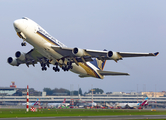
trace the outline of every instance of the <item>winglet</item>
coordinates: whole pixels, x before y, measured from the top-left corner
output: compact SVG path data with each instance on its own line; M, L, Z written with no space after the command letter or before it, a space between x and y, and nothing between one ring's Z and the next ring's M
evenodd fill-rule
M157 52L153 54L155 55L153 56L157 56L159 53L159 52Z

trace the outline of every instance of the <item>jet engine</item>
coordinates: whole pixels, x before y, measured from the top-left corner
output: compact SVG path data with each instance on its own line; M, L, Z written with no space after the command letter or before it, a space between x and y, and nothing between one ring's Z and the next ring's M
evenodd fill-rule
M72 50L72 53L76 56L81 57L85 55L85 51L82 49L80 49L76 47Z
M110 51L108 51L107 56L108 57L116 61L117 60L121 59L120 55L116 52Z
M17 58L17 59L21 60L25 60L25 53L20 53L22 52L18 51L15 53L15 55Z
M17 66L18 66L18 62L17 62L16 58L10 57L7 59L7 61L10 65Z

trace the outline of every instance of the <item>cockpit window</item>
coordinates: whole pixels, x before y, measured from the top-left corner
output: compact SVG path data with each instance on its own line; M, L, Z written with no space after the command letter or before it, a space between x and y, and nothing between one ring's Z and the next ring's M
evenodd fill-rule
M19 30L17 29L19 28L15 27L16 30Z
M22 17L22 19L24 19L28 20L28 18L26 17Z

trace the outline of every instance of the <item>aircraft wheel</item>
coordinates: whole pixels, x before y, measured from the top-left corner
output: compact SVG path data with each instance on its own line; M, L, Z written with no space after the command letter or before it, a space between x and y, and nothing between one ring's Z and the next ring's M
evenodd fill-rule
M68 71L69 70L69 66L65 66L65 71Z
M46 71L47 69L45 66L44 70Z
M53 69L55 72L59 72L61 70L57 67L53 67Z
M42 67L42 71L46 70L45 71L48 69L46 67Z
M57 69L54 67L53 68L53 69L56 73Z
M59 72L60 70L57 66L55 69L56 72Z
M53 67L53 70L55 70L55 67Z

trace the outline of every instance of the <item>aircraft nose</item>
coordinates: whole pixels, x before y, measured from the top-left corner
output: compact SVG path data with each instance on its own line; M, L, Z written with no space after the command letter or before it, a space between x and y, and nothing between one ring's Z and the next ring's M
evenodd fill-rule
M19 20L15 20L13 23L14 27L16 31L17 32L21 32L25 29L27 28L27 22L23 19L17 19Z
M20 32L21 22L22 24L21 20L15 20L13 24L16 31L16 32Z

